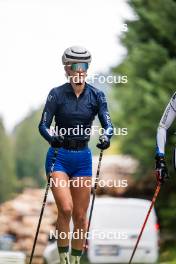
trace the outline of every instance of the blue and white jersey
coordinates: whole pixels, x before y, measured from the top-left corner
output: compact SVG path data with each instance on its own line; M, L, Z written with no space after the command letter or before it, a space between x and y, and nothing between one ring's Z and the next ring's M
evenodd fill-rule
M157 131L157 144L156 155L160 156L164 156L165 152L165 148L167 132L168 128L172 125L173 122L176 117L176 91L170 100L164 112L159 124Z

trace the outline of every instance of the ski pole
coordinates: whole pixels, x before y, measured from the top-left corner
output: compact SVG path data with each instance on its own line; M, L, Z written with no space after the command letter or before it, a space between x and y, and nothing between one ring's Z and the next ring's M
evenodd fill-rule
M99 177L100 173L101 162L103 155L103 150L101 150L100 153L99 158L97 171L96 175L95 182L93 190L93 194L91 206L90 211L88 222L87 232L85 233L89 234L89 232L92 216L94 205L96 193L98 182ZM88 240L87 234L86 237L85 245L84 245L82 254L82 256L87 248Z
M50 186L50 180L52 176L51 175L54 169L55 161L57 156L58 150L59 149L55 149L54 151L54 155L52 161L51 171L50 171L48 179L46 188L44 196L41 210L38 223L36 231L33 245L31 253L30 258L29 264L32 264L33 257L35 249L38 236L41 223L43 215L43 214L45 207L47 199L48 193Z
M141 230L139 235L135 246L130 259L129 264L132 263L132 260L134 256L139 243L141 238L147 222L153 207L156 201L156 200L161 188L161 183L158 181L156 189L153 197L152 200L151 204L146 217Z

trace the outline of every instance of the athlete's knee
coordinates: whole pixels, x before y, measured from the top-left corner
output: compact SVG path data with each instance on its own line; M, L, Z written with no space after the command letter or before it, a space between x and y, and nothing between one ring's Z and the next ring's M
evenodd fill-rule
M70 219L72 215L73 207L71 204L66 204L68 205L63 205L58 211L58 215L64 217L68 219Z
M74 225L77 225L82 226L86 225L86 213L84 212L77 212L77 213L73 215L73 219Z

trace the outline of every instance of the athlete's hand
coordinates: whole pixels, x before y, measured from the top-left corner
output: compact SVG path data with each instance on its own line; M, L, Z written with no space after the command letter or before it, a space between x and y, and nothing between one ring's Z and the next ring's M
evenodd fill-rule
M96 145L99 149L104 150L110 147L110 139L105 135L101 135L99 138L100 143L99 143Z
M167 166L165 160L165 158L163 157L157 156L155 157L156 163L156 167L155 165L156 173L156 177L157 181L158 181L162 184L169 178Z
M63 147L62 146L64 140L64 137L60 135L58 136L55 135L51 137L50 145L55 148Z

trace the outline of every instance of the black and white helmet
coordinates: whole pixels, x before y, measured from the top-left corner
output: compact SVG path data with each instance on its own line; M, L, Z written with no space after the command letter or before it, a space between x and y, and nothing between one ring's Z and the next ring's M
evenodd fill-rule
M79 46L74 46L67 48L64 52L64 53L62 57L62 62L65 66L66 65L70 63L73 63L84 62L89 64L90 63L92 58L90 53L86 48Z

